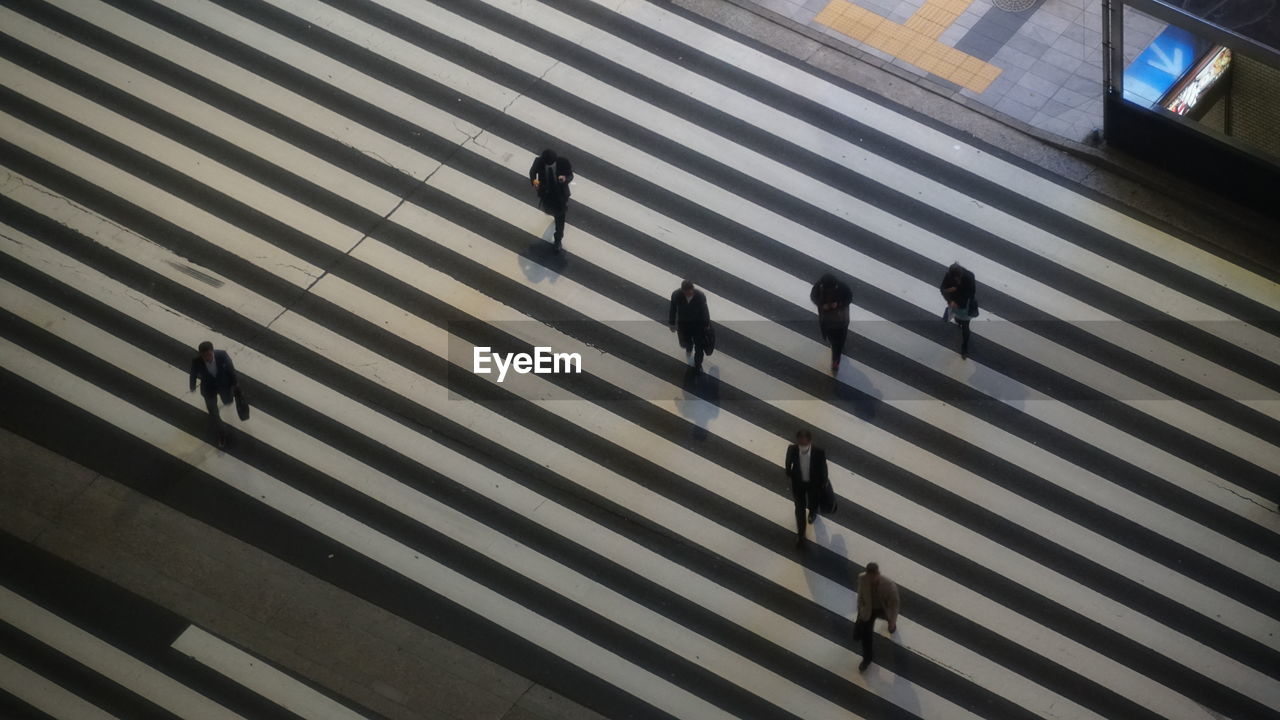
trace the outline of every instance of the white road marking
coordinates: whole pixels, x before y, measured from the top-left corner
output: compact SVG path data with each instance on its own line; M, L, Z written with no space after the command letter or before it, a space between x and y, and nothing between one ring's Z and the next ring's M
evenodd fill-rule
M245 720L242 717L152 667L54 614L5 587L0 585L0 618L17 629L184 720ZM39 384L40 370L50 369L47 363L5 338L0 338L0 364L26 379ZM57 369L54 373L65 378L66 387L87 385L83 380Z
M40 711L58 720L119 720L116 717L87 702L75 694L20 665L4 655L0 655L0 688Z
M362 716L258 658L226 642L192 624L170 645L176 650L210 668L292 713L308 720L366 720Z

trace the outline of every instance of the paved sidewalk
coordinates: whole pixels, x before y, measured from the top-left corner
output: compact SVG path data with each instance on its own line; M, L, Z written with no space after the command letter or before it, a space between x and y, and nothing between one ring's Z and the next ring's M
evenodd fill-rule
M605 720L599 715L464 648L297 569L287 563L179 513L157 501L0 428L0 529L194 622L270 662L295 673L390 720Z
M1101 3L1096 0L746 0L844 42L866 55L867 61L894 67L934 82L941 91L973 99L1012 118L1071 141L1081 142L1102 125L1102 90ZM1163 24L1132 11L1126 13L1126 63L1164 28Z

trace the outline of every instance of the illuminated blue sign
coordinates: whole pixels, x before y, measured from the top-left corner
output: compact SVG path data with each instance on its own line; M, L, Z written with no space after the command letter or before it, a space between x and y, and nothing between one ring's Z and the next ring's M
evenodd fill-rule
M1148 45L1125 70L1123 84L1125 99L1147 107L1156 105L1164 94L1186 73L1196 60L1195 39L1188 31L1170 25Z

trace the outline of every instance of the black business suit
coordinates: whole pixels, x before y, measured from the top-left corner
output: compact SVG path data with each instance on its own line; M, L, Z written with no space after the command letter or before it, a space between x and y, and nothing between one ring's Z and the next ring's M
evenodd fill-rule
M534 161L529 172L531 183L536 179L539 183L537 190L540 207L548 214L552 215L555 221L554 240L556 245L560 246L563 236L567 207L571 193L570 184L574 178L571 161L564 157L558 157L555 163L547 165L539 155ZM558 180L558 176L564 176L564 183Z
M701 367L705 352L707 332L710 325L709 310L706 297L702 291L694 289L691 298L686 298L682 290L677 289L671 296L669 308L669 325L675 326L680 346L687 351L691 349L695 352L694 363L696 367Z
M786 475L790 480L795 506L795 515L798 535L804 537L807 510L817 514L824 487L829 482L828 469L824 449L816 446L810 446L810 457L809 480L806 484L802 479L799 448L794 442L788 447L784 467Z
M224 350L213 350L216 374L210 374L203 358L198 355L192 360L190 371L190 389L194 391L198 380L211 420L211 428L220 442L226 438L226 431L220 418L218 400L220 396L223 404L231 404L234 390L238 384L238 377L231 359Z

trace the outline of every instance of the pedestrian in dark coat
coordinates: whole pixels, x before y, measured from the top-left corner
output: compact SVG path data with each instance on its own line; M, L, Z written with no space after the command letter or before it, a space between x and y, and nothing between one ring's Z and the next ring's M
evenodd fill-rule
M709 311L705 294L701 291L696 289L692 281L687 279L682 282L681 288L672 293L669 309L669 326L677 334L680 346L685 349L686 355L693 354L694 369L701 370L703 360L707 345L707 335L710 330L710 322Z
M211 342L205 341L198 346L198 355L192 360L190 370L190 390L195 391L198 379L201 391L205 400L211 423L211 427L219 447L226 447L228 432L220 417L218 399L221 398L223 406L232 403L233 395L238 389L238 377L231 359L225 351L214 349Z
M785 473L790 481L794 504L797 533L797 547L802 546L805 538L806 512L808 523L813 523L817 517L824 492L829 483L828 470L824 448L813 446L811 432L805 428L796 433L796 443L789 445L784 462Z
M979 310L976 295L976 282L974 273L964 268L957 263L953 263L948 269L940 285L940 291L947 305L943 318L953 317L961 329L961 342L960 353L962 358L967 358L970 335L970 321L979 314Z
M810 298L817 308L821 337L831 345L831 370L837 372L842 357L850 323L849 307L852 301L852 292L848 285L837 279L832 273L825 273L812 288Z
M554 248L557 253L561 248L568 202L571 194L570 185L574 178L572 165L568 158L559 156L554 150L546 149L534 160L529 172L530 181L537 193L540 207L548 214L553 216L555 224L554 235Z
M858 613L854 629L854 640L861 640L862 648L862 660L859 666L859 671L865 671L873 659L873 648L874 622L877 617L887 619L889 633L896 633L896 621L898 617L900 601L897 586L892 580L881 575L877 563L872 562L867 564L865 572L858 575L856 584Z

